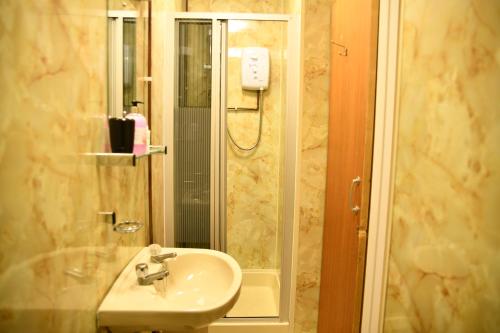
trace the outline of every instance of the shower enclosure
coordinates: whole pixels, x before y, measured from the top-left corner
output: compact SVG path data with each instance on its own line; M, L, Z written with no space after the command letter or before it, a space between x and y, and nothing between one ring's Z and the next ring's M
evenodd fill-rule
M296 96L290 83L295 76L294 58L290 59L290 45L295 29L290 17L285 15L177 13L171 17L167 36L174 37L169 43L169 65L172 82L166 90L167 101L165 134L169 149L166 167L166 210L165 235L167 246L211 248L229 253L238 261L243 271L243 283L239 301L226 316L232 318L258 318L269 317L287 321L290 308L290 283L295 191L295 164L297 145L296 129L297 125ZM270 58L269 88L261 92L241 89L241 56L243 49L250 47L268 48ZM249 147L257 143L256 148L244 151L241 146ZM234 141L227 139L229 127Z

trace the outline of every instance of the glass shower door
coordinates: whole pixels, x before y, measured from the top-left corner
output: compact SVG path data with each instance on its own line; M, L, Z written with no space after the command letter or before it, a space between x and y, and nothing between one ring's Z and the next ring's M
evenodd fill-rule
M279 317L280 306L283 236L284 219L283 214L284 165L285 139L287 23L278 21L250 20L227 20L227 54L225 79L227 82L225 119L226 139L223 143L226 149L225 168L226 196L225 236L227 253L236 259L243 271L243 280L240 299L226 317ZM242 88L242 68L251 65L244 62L242 54L257 47L267 49L269 53L269 87L261 92Z
M211 139L212 135L211 122L212 115L211 108L212 56L211 52L212 38L212 22L208 20L198 21L187 20L177 22L177 60L176 86L174 110L174 215L175 247L211 248L211 158L212 154Z

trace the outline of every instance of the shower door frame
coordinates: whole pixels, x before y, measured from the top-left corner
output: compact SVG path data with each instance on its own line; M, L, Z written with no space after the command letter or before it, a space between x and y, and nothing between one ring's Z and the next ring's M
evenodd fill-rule
M284 149L283 208L283 239L281 253L280 304L279 317L261 318L222 318L226 322L250 322L254 321L274 323L289 323L293 326L295 303L296 271L298 243L298 215L299 158L300 136L299 125L301 98L300 81L301 62L300 57L301 21L299 15L271 14L231 13L174 12L165 14L166 28L165 38L175 35L175 39L164 44L165 63L164 108L164 139L169 149L169 154L165 156L164 185L165 210L163 236L166 241L166 246L174 247L174 172L173 161L175 157L174 137L173 132L175 86L177 36L176 20L212 20L212 48L211 145L211 210L211 247L220 250L225 250L226 244L225 238L220 238L220 229L225 228L225 210L226 145L221 148L221 142L225 142L225 131L221 131L221 127L225 128L226 122L225 112L218 112L226 107L226 58L222 56L222 52L226 52L227 45L226 26L228 20L274 21L287 23L286 76L286 95ZM167 47L173 43L176 47Z
M219 185L220 166L220 138L218 134L220 130L220 116L218 111L221 105L220 94L220 45L220 25L217 24L217 20L210 18L175 17L173 21L168 23L169 27L173 22L173 31L166 34L169 36L174 36L174 47L171 51L171 56L167 51L167 58L173 57L172 62L174 66L170 72L173 75L171 83L168 78L166 82L174 84L166 89L173 94L168 99L171 104L167 104L165 128L166 132L172 136L167 136L166 143L169 148L169 154L171 158L167 158L165 173L165 208L165 233L166 245L170 247L175 247L174 183L174 165L173 163L175 155L174 136L174 118L175 98L177 98L176 89L175 85L178 81L177 71L178 61L179 31L179 22L201 22L210 23L212 28L211 37L211 65L210 128L210 229L210 249L222 250L219 237L220 233L219 226L217 222L217 216L220 215L219 210L220 184ZM169 128L168 124L173 124Z

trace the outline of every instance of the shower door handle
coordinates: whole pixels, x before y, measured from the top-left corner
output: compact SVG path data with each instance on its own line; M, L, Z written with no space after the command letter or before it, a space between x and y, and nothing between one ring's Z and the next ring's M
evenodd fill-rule
M360 210L360 208L358 205L354 205L353 202L353 193L354 187L359 185L361 183L361 179L360 176L357 176L357 177L353 179L350 186L349 195L349 207L352 212L352 213L356 215Z

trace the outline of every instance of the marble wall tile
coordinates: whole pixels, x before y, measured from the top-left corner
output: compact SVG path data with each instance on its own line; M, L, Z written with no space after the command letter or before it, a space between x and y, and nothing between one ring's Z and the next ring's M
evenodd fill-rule
M140 3L139 1L131 0L107 0L107 5L108 9L113 10L136 10Z
M500 111L498 101L500 81L500 3L496 1L474 1L470 0L445 2L404 0L401 9L401 39L399 59L398 113L397 144L389 276L384 332L496 332L500 326L500 204L500 156L498 146L500 139Z
M300 170L301 168L299 193L300 199L299 238L295 316L295 333L316 332L318 311L320 276L321 268L322 238L326 177L329 100L329 74L330 20L330 0L315 0L313 1L304 1L301 13L303 24L303 44L302 55L303 59L302 94L301 146Z
M282 225L281 215L280 184L282 187L283 141L284 105L282 97L286 92L286 86L283 79L283 65L286 48L286 24L279 22L234 21L229 21L228 46L229 50L228 65L227 99L228 107L245 107L252 108L257 106L256 100L258 92L241 89L241 52L244 47L266 47L270 53L270 71L269 88L263 92L261 140L257 148L251 152L246 152L239 149L227 139L227 252L235 258L243 268L278 268L281 250L278 246L278 239L282 238L280 225ZM244 147L250 147L256 142L259 130L259 113L255 111L232 111L227 113L227 123L235 142ZM264 35L262 31L269 32Z
M253 1L231 0L189 0L187 3L187 11L208 12L225 12L244 13L248 12L257 13L285 13L284 0L273 0Z
M303 11L304 3L304 1L300 0L284 0L283 6L284 8L284 12L288 14L300 15Z
M135 168L98 167L91 158L83 157L81 153L103 151L104 126L106 121L106 37L107 33L106 12L106 0L80 1L7 1L2 2L2 16L0 20L0 89L2 93L0 127L0 260L0 332L95 332L95 313L99 303L124 265L147 241L147 228L134 235L120 235L113 232L110 227L97 219L97 211L115 210L119 220L132 219L148 222L146 160Z

